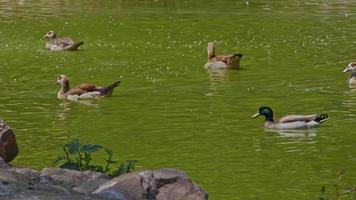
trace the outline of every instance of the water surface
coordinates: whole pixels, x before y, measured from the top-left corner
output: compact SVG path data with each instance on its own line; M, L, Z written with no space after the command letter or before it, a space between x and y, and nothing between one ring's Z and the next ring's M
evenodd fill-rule
M141 169L172 167L186 170L191 178L209 192L210 199L317 199L320 186L327 185L327 191L333 191L333 173L340 169L347 171L342 183L347 187L356 183L355 115L356 92L346 87L347 75L342 73L343 67L354 59L355 47L356 2L350 1L233 1L229 0L207 1L38 1L12 1L0 0L0 91L0 115L15 129L21 153L12 163L18 166L30 166L39 169L50 165L55 157L62 154L62 145L72 139L77 138L84 142L101 144L112 149L118 160L137 159ZM304 114L327 112L332 119L317 129L291 133L267 131L262 128L263 119L250 119L260 105L270 105L274 110L276 117L293 113ZM59 88L54 84L58 74L65 74L70 78L72 86L87 81L100 85L107 85L118 79L122 80L122 84L110 98L77 102L67 102L55 98ZM206 46L209 41L216 41L218 53L244 53L241 71L222 71L208 72L203 69L206 59ZM55 30L59 36L69 36L76 40L82 40L86 43L79 52L49 52L44 49L43 35L50 30Z

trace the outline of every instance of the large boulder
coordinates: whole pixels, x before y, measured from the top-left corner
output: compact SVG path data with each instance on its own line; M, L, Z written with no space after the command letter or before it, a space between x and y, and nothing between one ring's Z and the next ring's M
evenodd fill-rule
M14 159L17 155L19 151L18 148L14 132L12 130L4 121L0 119L0 157L2 157L5 162L9 162Z
M103 200L103 199L86 195L83 195L67 189L60 185L52 185L44 184L38 181L39 178L39 173L33 170L24 168L8 169L0 169L0 199L13 200L79 200ZM37 176L38 178L34 178Z
M66 169L54 168L45 168L41 171L40 178L40 182L47 184L54 185L61 185L66 188L80 193L89 194L99 187L99 185L105 182L109 181L109 177L102 173L95 172L91 171L80 172L80 171Z
M185 172L174 169L160 169L156 170L150 170L126 174L115 178L99 186L99 188L93 192L93 194L107 199L124 200L208 200L208 195L204 190L189 179Z

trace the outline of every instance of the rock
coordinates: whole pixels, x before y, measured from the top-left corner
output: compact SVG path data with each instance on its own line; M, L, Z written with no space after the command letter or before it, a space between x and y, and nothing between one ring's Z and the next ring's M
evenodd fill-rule
M174 169L160 169L158 170L150 170L122 175L111 180L99 186L100 187L91 194L93 194L107 199L148 200L207 200L208 196L206 192L196 184L192 183L185 172Z
M9 162L15 158L17 156L18 152L18 148L14 132L12 130L3 120L0 120L0 157L2 157L5 162Z
M24 168L11 168L9 169L0 169L0 199L13 200L79 200L103 200L100 198L86 195L82 195L73 191L68 190L60 185L49 185L41 183L38 179L33 179L33 177L39 176L39 172L30 169Z
M206 200L209 198L208 197L207 193L198 186L187 179L183 179L179 178L176 182L162 186L159 190L157 197L156 195L156 200Z
M128 173L130 174L125 174L115 178L99 186L99 188L93 192L94 195L109 199L124 200L141 200L145 199L145 192L142 185L141 178L141 177L134 173Z
M0 168L10 168L10 167L2 158L1 156L0 158Z
M99 187L99 185L100 185L110 180L109 177L104 174L100 173L89 173L89 171L87 172L83 172L87 174L87 180L82 183L79 186L72 188L74 191L85 194L89 194L91 193Z
M40 178L40 182L53 185L60 185L68 189L72 189L77 192L88 194L94 191L101 184L108 181L109 177L104 174L98 172L88 171L82 172L74 170L55 168L45 168L41 171Z
M39 181L40 179L40 172L37 171L29 168L18 168L12 167L14 168L9 168L8 171L10 171L15 172L24 176L28 179L34 181Z

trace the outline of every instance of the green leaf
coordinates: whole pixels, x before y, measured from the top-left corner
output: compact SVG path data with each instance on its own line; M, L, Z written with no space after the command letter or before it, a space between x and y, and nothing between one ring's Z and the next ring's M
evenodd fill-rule
M110 164L114 164L118 162L114 160L105 160L106 162Z
M105 148L105 151L108 156L112 156L113 154L112 150L107 148Z
M93 153L103 148L102 145L96 145L98 144L91 145L93 144L86 144L88 145L83 145L80 150L82 152L89 153Z
M75 170L79 170L79 167L76 163L72 162L67 162L59 166L61 168Z
M67 159L66 158L65 156L60 156L56 158L51 165L53 166L58 164L60 162Z
M70 142L66 144L65 145L65 146L69 153L70 154L72 155L77 153L78 148L79 149L81 145L78 139L75 139Z

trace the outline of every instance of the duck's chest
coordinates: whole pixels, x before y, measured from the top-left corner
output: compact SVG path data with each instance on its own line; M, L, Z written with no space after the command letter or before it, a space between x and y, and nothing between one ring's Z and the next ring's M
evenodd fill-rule
M65 93L63 91L59 91L57 95L58 99L65 99L66 97Z
M356 77L355 76L351 76L348 80L348 83L349 87L356 88Z
M227 66L224 62L218 61L209 61L209 62L205 64L204 68L207 69L226 69L227 67Z

